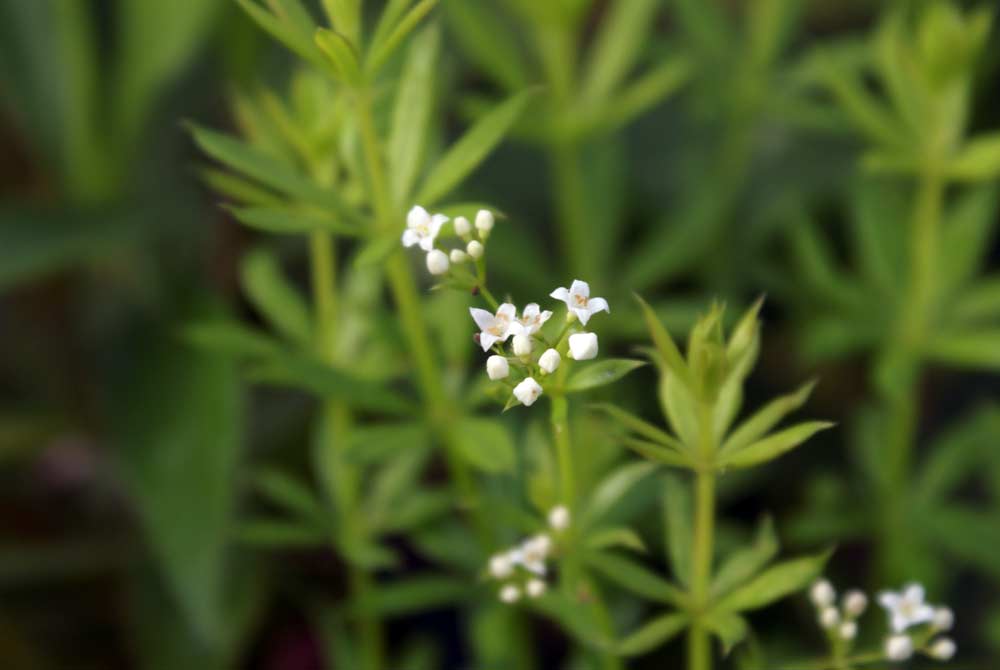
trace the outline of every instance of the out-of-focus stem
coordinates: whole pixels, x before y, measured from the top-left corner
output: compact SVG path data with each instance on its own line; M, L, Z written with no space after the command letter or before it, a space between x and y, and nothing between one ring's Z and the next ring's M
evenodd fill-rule
M688 634L688 670L711 670L712 659L709 634L702 619L709 609L711 571L714 539L715 507L715 475L713 461L716 448L712 415L714 410L708 402L700 400L698 404L699 444L700 463L695 476L695 507L694 511L691 574L691 593L694 618Z

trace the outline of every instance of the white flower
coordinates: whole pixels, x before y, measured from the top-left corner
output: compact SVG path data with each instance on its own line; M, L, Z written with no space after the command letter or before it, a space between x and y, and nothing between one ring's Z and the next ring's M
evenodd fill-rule
M569 357L579 361L594 359L598 353L598 339L596 334L592 333L576 333L571 335L568 340L569 348Z
M477 212L475 219L475 225L482 239L486 239L488 236L494 225L494 215L488 210L482 209Z
M847 621L840 625L838 632L842 640L854 640L857 634L857 623L854 621Z
M492 355L487 360L486 366L488 378L495 381L506 378L509 374L509 364L505 357L497 355Z
M561 361L561 357L556 349L549 348L540 356L538 363L542 372L546 374L550 374L556 370L559 366Z
M484 246L478 240L472 240L467 244L466 251L473 259L480 259L484 253Z
M466 252L460 249L453 249L450 253L450 259L453 264L460 264L466 262L469 258Z
M499 593L499 599L503 602L509 604L515 603L520 599L521 595L520 589L516 586L510 583L502 588Z
M454 219L454 227L456 234L464 238L471 233L471 225L467 218L460 216Z
M522 565L528 570L540 575L544 575L545 571L545 561L552 547L552 541L547 535L539 534L525 541L520 548L520 557Z
M494 578L501 579L508 577L513 573L514 563L510 555L505 553L492 556L489 563L489 572Z
M562 504L551 509L548 515L548 521L551 527L556 530L559 531L565 530L570 525L570 512L568 508ZM549 351L555 351L550 349Z
M497 341L505 342L511 334L510 325L516 314L515 305L508 303L501 304L494 315L480 308L470 308L470 314L477 325L481 330L479 337L480 344L484 352L489 350Z
M934 620L935 609L924 602L925 593L922 586L916 583L908 585L901 593L884 592L879 595L879 602L889 613L891 629L896 633L900 633L912 626Z
M602 311L610 313L609 305L604 298L589 298L590 289L588 283L578 280L574 280L569 289L562 287L556 289L549 295L558 300L565 302L569 310L577 316L582 324L586 325L590 317L597 312Z
M520 357L527 356L531 353L533 345L531 337L521 333L519 333L513 336L512 346L514 354Z
M530 579L526 585L526 592L529 597L535 598L539 597L545 593L547 586L545 582L539 579Z
M913 652L913 646L911 638L905 635L894 635L887 638L885 642L885 653L888 659L894 661L904 661L911 657Z
M432 249L427 253L426 260L427 270L433 275L441 275L447 272L449 268L449 260L447 255L442 251L438 249Z
M835 600L836 594L832 585L827 579L820 579L813 584L810 590L810 599L817 608L823 608L831 606Z
M822 609L819 616L819 622L821 626L826 629L831 629L840 623L840 612L834 607L830 606Z
M543 389L533 378L529 377L519 383L513 390L514 395L524 406L531 406L543 392Z
M532 335L538 332L544 323L552 316L552 312L547 310L541 312L538 303L530 303L524 307L521 317L516 319L512 326L515 332L520 332L526 335Z
M407 215L407 226L402 235L402 243L406 248L417 244L425 251L429 251L433 248L435 240L442 226L449 218L442 214L436 214L432 217L425 209L419 206L414 206Z
M950 660L956 652L956 644L952 639L944 637L935 641L929 649L929 653L934 659L945 661Z
M951 629L954 623L954 615L951 609L947 607L940 607L935 609L932 622L935 629L939 631L946 631Z
M846 614L851 617L857 617L861 615L867 607L868 601L867 596L861 591L856 589L847 592L844 597L843 602L843 607Z

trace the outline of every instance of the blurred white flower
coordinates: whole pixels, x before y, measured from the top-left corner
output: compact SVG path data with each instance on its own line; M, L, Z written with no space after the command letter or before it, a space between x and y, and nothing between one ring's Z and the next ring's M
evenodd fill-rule
M857 623L854 621L847 621L842 623L838 631L840 637L844 640L854 640L857 634Z
M860 590L855 589L847 592L843 599L843 609L848 616L853 618L861 615L867 607L868 601L867 596Z
M548 348L540 357L538 363L542 372L546 374L550 374L558 368L561 361L561 357L556 349L552 348Z
M414 206L407 215L407 226L402 235L402 243L406 248L417 244L425 251L431 250L443 224L449 220L447 216L440 214L431 215L423 208L419 206Z
M832 605L836 597L835 591L831 583L825 579L820 579L813 584L810 590L810 599L817 608L825 608Z
M898 593L883 591L878 598L880 605L888 611L891 629L896 633L900 633L912 626L934 620L935 609L924 602L925 592L921 585L913 583L906 586L904 590Z
M552 544L551 538L544 534L539 534L525 541L520 548L520 559L523 566L530 571L540 575L545 575L545 561L548 555L551 550Z
M543 392L543 389L533 378L529 377L519 383L513 390L514 395L524 406L531 406Z
M494 578L501 579L508 577L513 573L514 563L509 554L505 553L492 556L489 563L489 572Z
M558 300L565 302L570 312L576 315L582 324L586 325L592 315L600 311L610 312L609 306L606 300L602 298L589 298L590 288L586 282L579 280L574 280L569 289L562 287L556 289L549 295Z
M482 209L477 212L475 219L475 226L479 233L481 238L485 240L488 236L494 225L494 215L488 210Z
M538 332L544 323L552 316L552 312L548 310L542 311L537 303L530 303L523 308L522 316L516 319L512 325L512 329L516 332L522 333L526 335L533 335Z
M481 331L479 337L479 342L484 352L489 350L497 341L505 342L511 334L510 327L516 313L516 307L509 303L501 304L494 315L486 310L478 308L470 308L470 314Z
M499 593L499 599L503 602L509 604L515 603L520 599L521 595L520 589L516 585L509 584L502 588Z
M478 240L472 240L467 244L466 251L473 259L480 259L484 253L484 246Z
M935 641L931 646L928 653L935 659L945 661L950 660L955 654L957 649L955 643L951 638L943 637Z
M509 365L506 358L498 355L492 355L487 359L486 368L489 379L494 381L506 378L509 374Z
M913 644L911 638L906 635L894 635L887 638L885 642L885 654L888 659L894 661L903 661L908 659L912 656L913 650Z
M447 272L449 268L449 258L442 250L436 249L432 249L427 253L426 260L427 270L433 275L441 275Z
M577 333L570 335L568 340L569 348L569 357L578 361L589 360L595 358L598 353L598 339L596 333Z
M535 598L539 597L545 593L547 586L545 582L539 579L530 579L526 585L526 592L529 597Z
M570 525L570 512L568 508L562 504L551 509L548 515L548 521L551 527L556 530L559 531L565 530Z
M820 626L826 629L831 629L838 625L841 621L840 612L833 606L823 608L820 612L819 619Z
M520 357L527 356L531 353L533 345L531 337L522 333L519 333L513 336L512 346L514 354Z

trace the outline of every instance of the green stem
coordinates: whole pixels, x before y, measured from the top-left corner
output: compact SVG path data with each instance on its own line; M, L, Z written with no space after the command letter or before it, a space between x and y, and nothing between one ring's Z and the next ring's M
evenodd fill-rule
M551 420L556 451L557 460L560 476L560 484L561 500L570 510L574 510L575 494L575 478L573 469L571 448L568 421L568 401L565 395L561 393L552 397L551 406ZM562 367L557 372L557 376L561 377ZM557 384L563 380L557 379Z
M713 461L716 448L712 416L713 407L703 399L698 406L700 463L696 471L691 574L691 585L692 607L695 616L688 635L688 670L711 670L712 658L709 634L702 620L710 607L710 587L713 551L715 516L715 475Z
M568 252L570 267L566 269L572 274L587 277L590 282L601 283L600 278L596 276L597 266L596 260L587 248L585 221L586 211L586 190L579 153L578 144L566 141L555 144L550 151L550 158L555 189L556 207L556 217L563 246Z

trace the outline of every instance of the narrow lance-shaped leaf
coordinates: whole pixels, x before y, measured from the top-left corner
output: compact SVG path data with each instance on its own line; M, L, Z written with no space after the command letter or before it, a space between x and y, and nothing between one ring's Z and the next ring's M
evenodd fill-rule
M369 74L376 74L402 42L416 27L419 23L436 5L439 0L422 0L413 7L399 22L386 37L384 41L372 43L366 65L366 69Z
M678 348L650 306L640 296L634 295L640 305L651 337L658 353L668 368L684 382L688 383L690 376L687 366Z
M970 181L989 180L995 179L1000 173L1000 133L994 133L989 135L973 138L949 163L947 169L949 175L954 179Z
M286 279L276 258L271 254L261 249L248 254L242 262L241 273L243 288L254 305L274 328L294 342L304 347L311 344L313 337L312 321L307 305L295 287Z
M640 463L628 463L618 468L605 477L595 488L587 503L581 516L581 523L586 525L594 522L610 511L618 501L643 479L654 472L660 466L655 463Z
M327 513L320 501L311 490L300 482L282 472L272 469L265 469L258 473L254 479L254 485L261 494L268 498L271 503L283 508L287 512L302 520L310 522L321 528L325 525L328 519Z
M319 231L326 231L340 235L356 237L362 236L363 232L357 227L349 224L334 216L299 212L286 207L234 207L224 207L241 223L251 228L265 232L276 234L292 234L299 235Z
M815 433L833 426L832 422L814 421L800 424L779 432L719 458L718 463L720 467L750 467L773 459L801 444Z
M644 458L670 466L679 467L693 467L694 461L687 453L661 446L660 444L634 437L625 436L619 438L622 444Z
M610 581L641 597L684 607L686 595L676 586L642 566L622 556L605 552L589 552L586 557L587 564Z
M930 359L957 367L978 369L1000 369L1000 328L985 328L956 333L944 333L934 336L925 348L925 353Z
M646 547L640 536L632 529L620 526L597 530L587 535L586 540L588 548L597 550L621 547L645 553Z
M734 612L751 610L763 607L804 588L821 574L831 552L824 552L816 555L786 561L776 565L723 598L713 607L713 611L726 612Z
M686 57L676 56L645 73L624 88L603 106L587 117L581 122L578 132L584 135L595 132L611 132L631 122L663 101L687 82L691 77L694 68Z
M488 3L450 1L445 3L446 18L452 25L451 33L458 45L477 66L484 73L507 91L514 91L524 87L528 82L527 68L515 35L503 22Z
M484 471L493 473L511 470L514 466L516 458L514 446L509 434L504 426L496 421L472 417L467 417L461 420L458 432L459 440L457 444L459 455L471 465Z
M591 406L596 410L604 412L622 426L648 439L667 447L683 450L683 445L670 434L630 413L610 403L599 403Z
M666 526L666 540L668 553L675 576L682 584L689 585L691 576L691 562L693 533L691 525L692 509L690 492L686 483L678 477L670 475L664 475L663 515Z
M290 21L282 19L263 8L253 0L235 0L252 19L256 23L273 37L301 57L317 66L323 67L323 57L311 40L311 36L302 33L297 25Z
M602 21L585 70L582 95L587 100L593 103L607 98L618 88L636 62L647 35L653 24L652 18L659 4L656 0L633 0L629 2L618 2L611 5L607 17Z
M585 391L612 383L620 379L630 372L645 365L646 362L626 359L606 359L585 365L573 371L566 384L565 391L569 393Z
M719 638L723 647L723 656L728 656L734 646L743 640L749 631L749 626L744 618L731 612L714 612L705 618L705 625L709 631Z
M538 91L530 88L513 96L476 123L463 137L453 144L431 171L423 185L416 200L426 206L432 205L445 196L473 171L498 144L521 115Z
M314 39L321 52L327 57L332 73L343 82L353 85L357 84L361 78L360 68L354 45L343 35L335 31L323 28L316 30Z
M217 319L219 320L193 322L184 326L181 332L182 337L195 346L220 354L243 357L269 357L281 353L283 349L281 343L267 334L250 328L236 321Z
M770 517L765 517L761 523L756 536L752 545L735 551L721 564L712 581L711 592L713 599L724 595L753 577L769 563L775 556L779 549L777 536L775 535L773 523Z
M353 43L359 43L361 24L361 10L362 0L321 0L328 19L335 29ZM397 0L389 5L397 5L401 4L405 7L409 0L405 0L401 2Z
M664 645L686 628L689 622L689 615L682 613L669 613L655 618L645 623L638 629L627 636L618 643L617 652L623 656L636 656L647 653Z
M440 40L440 30L435 26L428 26L413 41L403 70L393 113L392 129L388 142L388 159L393 185L393 193L398 202L403 202L412 190L426 144L434 99L434 84Z
M738 451L764 436L773 428L789 413L801 407L809 396L816 384L815 379L805 384L793 393L775 399L736 428L723 444L721 450L721 456Z

